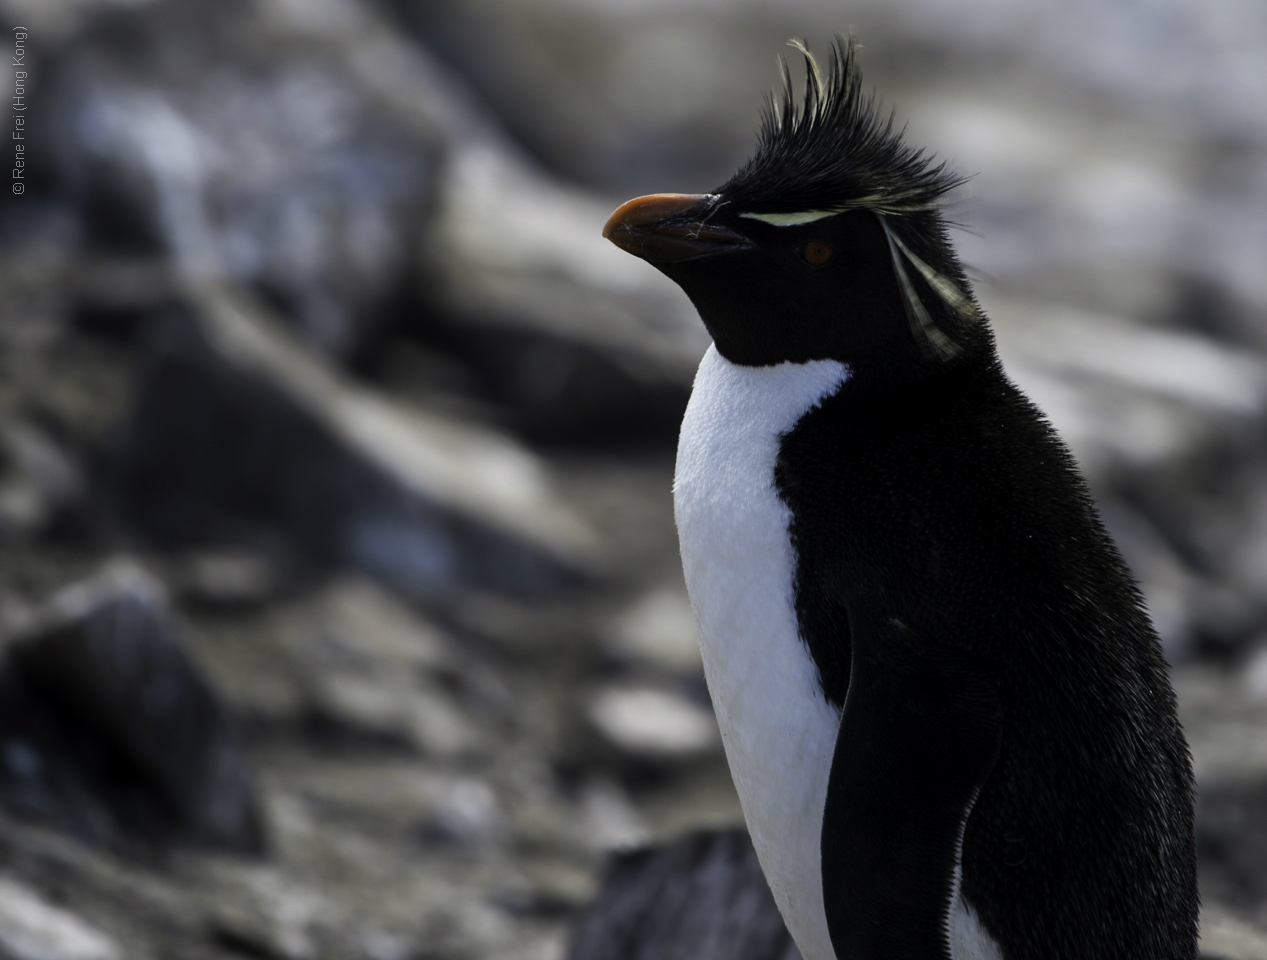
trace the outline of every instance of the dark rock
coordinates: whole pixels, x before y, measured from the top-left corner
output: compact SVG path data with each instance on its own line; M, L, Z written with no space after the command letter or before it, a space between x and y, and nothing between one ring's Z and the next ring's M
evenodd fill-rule
M597 346L540 329L503 328L496 322L498 315L472 315L468 293L459 287L452 292L452 303L434 309L430 323L402 325L402 344L419 343L458 360L469 373L467 379L477 396L494 409L493 417L531 442L556 446L625 450L632 444L669 447L676 439L689 395L689 372L662 370L657 360L645 358L639 348ZM395 359L401 348L393 344L378 375L388 390L411 389L417 375ZM567 301L551 307L563 313L587 312L582 306ZM526 304L532 296L526 289L518 294Z
M800 960L800 956L787 931L775 905L745 830L700 831L664 846L615 855L607 868L598 897L578 922L568 960Z
M5 641L0 695L0 802L18 814L44 820L90 840L112 842L135 839L151 843L183 842L251 853L261 852L265 840L254 787L246 762L235 743L226 715L179 639L157 583L134 567L116 562L96 578L68 588L52 599L25 629Z
M283 562L320 568L344 565L369 572L413 594L464 583L521 592L557 587L592 567L597 555L591 534L554 495L541 463L507 438L437 417L414 417L349 385L252 312L249 302L207 289L162 313L154 321L137 400L113 457L109 483L114 512L126 526L164 548L237 546Z

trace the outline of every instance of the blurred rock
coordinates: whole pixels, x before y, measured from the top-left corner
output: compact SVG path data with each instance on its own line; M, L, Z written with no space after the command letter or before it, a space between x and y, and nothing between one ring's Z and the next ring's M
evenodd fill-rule
M28 423L8 422L0 426L0 439L8 459L35 482L47 498L55 504L61 504L81 496L84 491L84 483L76 465L67 456L44 432Z
M469 708L471 668L466 659L458 655L450 638L374 583L343 577L329 586L284 629L282 643L296 664L303 711L325 733L403 745L436 759L468 759L488 751L488 737Z
M197 286L191 304L168 309L155 324L138 398L112 461L114 509L127 525L164 548L233 547L257 551L276 560L329 566L343 564L373 573L407 592L422 593L461 583L519 591L553 588L595 568L598 549L590 532L554 494L544 467L530 452L489 430L398 407L345 380L295 345L245 299L216 284Z
M516 882L509 884L500 891L497 898L497 902L513 914L542 918L555 917L569 917L579 912L593 898L595 885L590 871L577 869L558 861L537 864Z
M1244 921L1217 904L1205 903L1202 908L1199 948L1201 960L1263 960L1267 955L1267 931Z
M345 353L378 315L405 276L413 239L433 201L439 144L435 131L405 124L366 88L338 56L302 31L305 21L321 16L282 4L156 2L126 9L100 9L45 65L41 91L61 195L74 202L89 249L167 255L190 270L228 274L250 283L285 306L310 343L330 352Z
M215 941L235 954L281 960L311 960L318 956L318 947L314 940L312 927L317 916L329 910L329 905L314 891L288 882L271 869L262 868L246 876L246 884L253 896L250 901L220 907L211 920L212 936Z
M1260 920L1267 922L1267 820L1267 779L1260 777L1250 780L1225 780L1202 783L1198 800L1198 844L1203 895L1243 911L1257 911Z
M586 715L596 730L608 744L630 757L642 760L664 761L683 760L716 750L720 745L720 736L712 712L680 694L668 689L647 686L615 685L598 688L591 694L586 705Z
M810 10L801 2L790 23L758 4L746 5L741 12L707 0L697 3L631 2L583 5L567 0L526 4L498 0L438 1L422 5L394 0L387 5L401 25L456 65L494 108L509 131L552 168L574 179L631 195L668 190L702 193L724 181L751 148L760 99L774 77L772 54L787 40L791 26L804 31Z
M1249 782L1267 777L1267 701L1253 694L1240 670L1229 669L1229 665L1196 662L1172 669L1172 679L1179 699L1181 720L1192 752L1195 773L1199 784L1232 781Z
M326 0L319 6L276 0L245 0L205 7L183 0L163 0L137 7L95 9L42 70L40 112L49 118L41 149L57 159L46 190L74 210L86 251L114 259L119 269L85 281L85 319L98 328L131 324L123 305L161 294L162 278L145 265L168 259L181 273L234 279L253 288L296 324L306 343L337 356L386 367L392 332L402 332L458 355L511 424L545 440L610 440L612 430L663 439L674 435L695 364L708 342L683 296L669 281L611 247L599 234L614 204L546 178L499 134L475 100L422 49L398 40L365 2Z
M1256 699L1267 701L1267 645L1264 645L1261 638L1257 638L1258 642L1254 644L1244 665L1243 674L1245 687L1250 696Z
M586 784L580 796L580 806L586 840L591 849L600 854L644 845L649 839L647 825L620 784L604 778L599 778Z
M380 931L371 931L364 936L363 952L365 960L410 960L421 952L420 946L407 938Z
M702 663L696 635L694 618L689 599L684 590L677 588L659 588L645 594L615 617L608 626L603 638L605 648L617 659L652 667L666 673L694 677L702 675Z
M317 584L307 584L264 606L210 606L201 601L191 609L190 637L199 658L231 710L247 728L261 735L298 740L314 749L349 755L362 751L419 762L466 765L485 761L502 748L501 740L527 722L518 694L519 678L472 645L466 636L457 636L374 581L346 573Z
M195 604L224 609L235 609L258 606L275 598L281 586L282 576L276 565L260 554L244 551L211 550L191 552L173 563L171 577L182 599Z
M53 598L19 634L5 638L0 713L4 761L0 768L0 796L10 809L99 841L187 842L254 854L262 850L264 839L252 778L220 706L177 636L160 585L132 565L113 563L96 578L70 586Z
M569 960L799 960L800 955L782 922L745 830L700 831L666 845L613 856L606 871L597 897L577 923L568 955Z
M0 485L0 540L20 539L29 536L48 521L47 505L37 489L24 478L10 480Z
M6 877L0 877L0 955L6 960L118 960L121 955L117 947L106 935L71 912L53 905L25 886Z
M505 828L504 815L496 795L487 782L468 776L445 776L428 778L420 795L422 818L421 837L423 841L467 848L483 846L502 840Z
M382 670L404 675L458 669L454 641L438 627L373 583L359 578L344 576L328 586L308 621L308 626L314 633L302 638L292 636L292 642L306 646L319 645L323 636L342 648L341 659L354 668Z
M317 719L360 735L406 743L429 755L446 758L464 757L480 749L481 740L470 723L452 703L445 690L433 685L428 689L415 682L393 683L390 676L374 675L366 677L324 672L313 679L312 706Z
M1113 472L1142 471L1202 455L1221 433L1260 424L1267 406L1267 363L1262 356L1223 344L1203 334L1151 329L1102 315L999 299L993 317L1002 356L1009 372L1053 421L1093 479Z
M59 512L78 503L85 493L84 479L76 463L43 431L31 423L16 419L0 421L0 464L7 468L7 476L0 487L0 538L26 535L37 531L54 520Z
M631 439L674 438L698 361L709 343L707 336L681 292L637 260L626 256L601 237L601 226L615 205L560 187L494 146L483 142L454 153L446 166L437 218L423 252L427 298L447 321L448 343L481 373L491 395L515 412L515 421L532 435L547 441L582 438L610 446L616 436Z
M28 491L37 506L38 521L26 533L38 536L83 533L95 494L92 464L108 441L128 398L132 375L128 359L114 344L78 337L71 315L74 261L67 251L49 245L33 243L24 248L0 248L0 425L0 486Z

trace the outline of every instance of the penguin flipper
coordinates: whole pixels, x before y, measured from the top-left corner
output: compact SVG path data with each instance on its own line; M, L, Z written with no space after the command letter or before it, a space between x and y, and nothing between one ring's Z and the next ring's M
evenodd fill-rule
M950 960L946 922L957 883L956 871L966 816L998 756L1003 718L996 685L986 665L893 619L872 625L855 626L850 680L834 754L825 806L821 844L824 899L829 932L839 960Z

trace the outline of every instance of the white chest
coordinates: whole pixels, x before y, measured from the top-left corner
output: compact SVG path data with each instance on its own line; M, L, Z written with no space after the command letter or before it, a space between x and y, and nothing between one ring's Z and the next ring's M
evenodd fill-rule
M799 635L793 604L794 556L788 533L789 511L775 491L774 473L781 435L846 380L848 369L833 360L750 369L729 363L712 346L701 363L681 430L674 487L675 514L686 581L694 610L706 674L728 760L756 851L781 912L805 960L835 960L824 917L820 854L823 809L840 716L821 694L816 667Z

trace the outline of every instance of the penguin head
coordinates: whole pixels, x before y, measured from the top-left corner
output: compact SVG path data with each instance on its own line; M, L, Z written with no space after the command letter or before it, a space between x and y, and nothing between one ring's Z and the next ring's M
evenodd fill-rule
M693 302L721 354L734 363L751 366L835 358L859 372L926 372L976 353L989 343L989 334L949 241L939 207L944 194L964 182L924 153L906 146L891 117L881 118L874 99L862 93L856 42L837 38L826 75L804 45L794 42L806 60L807 78L803 95L797 97L785 63L783 94L769 99L754 156L726 183L708 195L660 194L633 199L615 210L604 229L604 236L625 250L648 261L680 285Z

